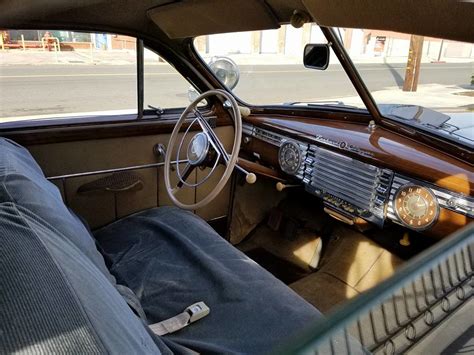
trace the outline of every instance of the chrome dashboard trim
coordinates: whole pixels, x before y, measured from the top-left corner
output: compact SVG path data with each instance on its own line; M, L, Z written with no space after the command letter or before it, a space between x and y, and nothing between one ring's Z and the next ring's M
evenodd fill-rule
M385 217L385 207L393 173L387 169L383 169L314 145L310 145L306 166L304 180L307 191L323 198L326 204L339 209L344 213L361 217L382 227Z

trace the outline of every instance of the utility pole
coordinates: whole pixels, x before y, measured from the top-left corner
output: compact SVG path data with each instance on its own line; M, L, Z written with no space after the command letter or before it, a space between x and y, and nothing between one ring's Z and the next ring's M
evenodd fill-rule
M405 79L403 87L403 91L416 91L417 89L422 53L424 37L422 36L412 35L411 38L407 64L406 68Z

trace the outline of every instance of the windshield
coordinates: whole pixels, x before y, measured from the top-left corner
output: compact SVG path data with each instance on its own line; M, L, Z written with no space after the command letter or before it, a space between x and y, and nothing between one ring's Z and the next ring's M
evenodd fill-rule
M238 83L234 86L226 85L238 97L243 101L253 105L271 105L280 104L310 106L316 104L321 105L342 106L346 105L345 97L351 98L350 108L367 109L358 97L355 89L331 48L329 67L325 70L317 70L305 68L303 64L303 51L306 44L311 43L328 43L319 26L312 24L306 24L301 28L297 29L289 25L282 26L276 30L243 32L219 34L197 37L194 42L196 50L204 60L213 70L213 63L220 58L227 58L231 60L237 65L239 72Z
M334 28L337 34L375 100L382 116L418 127L470 147L474 147L474 78L473 74L474 52L473 44L385 31L358 29ZM350 109L366 109L362 101L331 48L329 66L325 71L305 68L303 64L303 50L307 43L328 43L317 24L307 24L298 29L288 25L275 30L231 33L202 36L195 39L195 48L218 77L222 69L228 69L229 63L222 63L222 57L236 66L238 71L229 82L222 80L233 93L243 101L255 105L295 105L309 107L322 105Z
M451 139L470 146L474 145L474 79L473 75L474 47L473 43L465 43L393 32L361 29L342 29L344 46L349 54L382 113L386 117L419 126ZM345 102L350 104L352 100L358 101L358 97L346 98Z

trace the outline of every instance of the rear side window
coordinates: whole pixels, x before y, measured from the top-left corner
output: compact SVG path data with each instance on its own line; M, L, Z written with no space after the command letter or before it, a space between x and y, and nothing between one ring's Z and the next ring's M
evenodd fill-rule
M137 114L137 86L136 39L116 34L92 33L65 31L27 30L7 30L0 32L0 123L26 120L55 118L59 117L115 115L128 113Z

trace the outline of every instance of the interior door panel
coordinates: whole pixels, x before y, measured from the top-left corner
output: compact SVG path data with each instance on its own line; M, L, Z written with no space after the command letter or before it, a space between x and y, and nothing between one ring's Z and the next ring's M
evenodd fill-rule
M169 133L162 134L85 140L66 142L31 145L27 147L42 168L46 176L50 177L151 164L163 162L165 158L156 156L153 151L153 147L159 143L167 146L169 139ZM111 175L113 173L102 173L84 176L63 178L52 181L60 190L66 204L89 223L91 229L97 229L118 219L142 210L158 206L171 205L164 184L164 166L157 166L148 168L134 169L129 171L138 175L142 183L141 188L118 192L106 191L94 191L86 193L78 193L78 189L83 185ZM211 204L195 212L207 220L222 216L227 214L230 196L230 181L221 194ZM215 185L224 169L221 165L209 180L198 188L183 188L178 193L179 198L186 203L195 203L197 199L203 198ZM233 128L229 126L216 127L216 132L230 153L233 139ZM208 170L196 169L187 181L192 184L207 174ZM187 144L193 135L192 132L187 135L179 159L185 159ZM172 183L176 185L177 179L176 174L172 171L171 176ZM176 157L176 146L173 151L173 157ZM183 162L180 167L184 168Z

